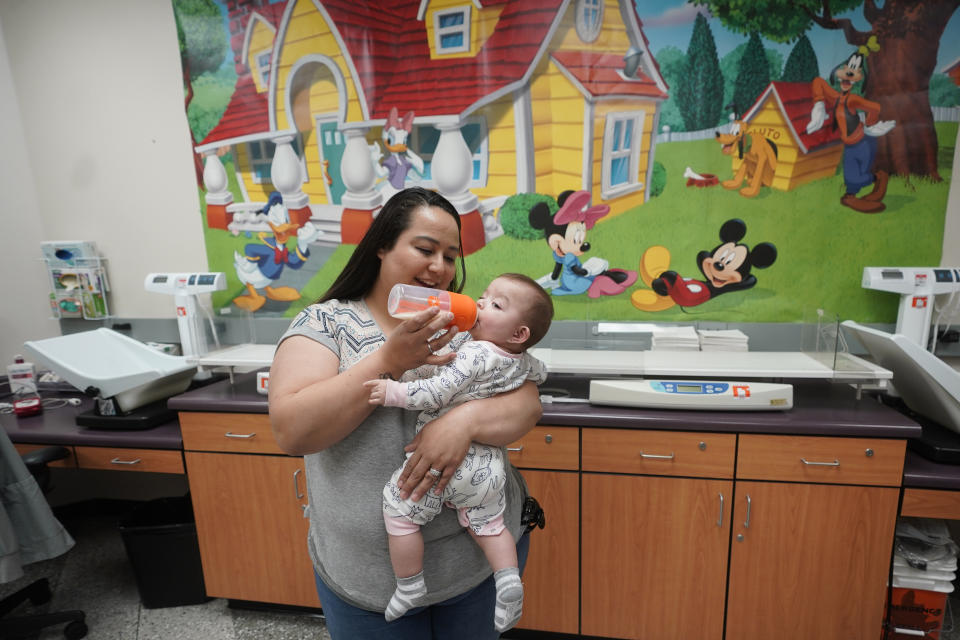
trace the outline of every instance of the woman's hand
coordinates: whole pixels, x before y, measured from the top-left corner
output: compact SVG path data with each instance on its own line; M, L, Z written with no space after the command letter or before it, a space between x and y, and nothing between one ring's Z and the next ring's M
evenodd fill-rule
M528 380L517 389L488 398L473 400L457 406L441 416L426 424L419 434L405 447L405 451L411 454L398 481L403 497L411 495L415 501L436 484L435 492L441 493L464 458L472 441L500 448L516 441L532 429L540 418L542 413L537 386ZM441 473L431 474L431 468Z
M435 353L444 348L457 333L457 327L452 327L443 334L431 340L434 335L453 321L453 314L448 311L442 311L437 307L431 307L405 320L393 330L380 350L384 362L388 364L390 372L398 378L404 372L426 364L441 366L450 362L457 357L455 353L439 355Z
M472 435L461 423L444 421L451 414L447 413L427 423L423 428L405 448L406 452L412 452L398 480L398 485L401 491L401 497L405 499L410 496L413 501L418 501L432 486L437 494L441 493L458 467L465 457L472 441Z

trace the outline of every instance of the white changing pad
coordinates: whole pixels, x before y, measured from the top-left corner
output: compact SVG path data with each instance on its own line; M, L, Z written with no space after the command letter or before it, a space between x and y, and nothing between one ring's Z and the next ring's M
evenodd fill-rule
M80 390L96 386L103 398L127 394L124 410L129 410L150 401L143 399L149 396L154 400L181 392L187 388L197 365L188 363L184 357L164 354L134 339L107 328L99 329L24 343L25 350L38 362L49 368ZM135 392L132 397L127 392Z

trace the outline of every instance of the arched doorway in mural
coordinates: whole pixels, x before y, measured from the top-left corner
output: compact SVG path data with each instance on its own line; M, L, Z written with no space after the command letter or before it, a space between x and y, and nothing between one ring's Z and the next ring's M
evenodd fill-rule
M325 56L312 55L300 60L291 69L289 78L287 107L289 119L294 125L303 141L307 165L321 168L320 175L310 175L302 187L313 204L339 204L346 189L340 174L340 165L346 140L338 127L343 121L345 108L344 81L339 71L330 59Z

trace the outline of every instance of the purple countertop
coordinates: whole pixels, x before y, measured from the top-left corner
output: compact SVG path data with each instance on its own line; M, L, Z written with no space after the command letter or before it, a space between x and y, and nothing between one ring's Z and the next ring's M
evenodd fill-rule
M790 435L821 435L902 438L919 437L922 432L919 424L866 394L857 401L854 389L844 384L816 383L800 383L795 386L794 409L787 411L731 412L713 411L657 410L600 406L587 403L544 403L541 423L547 425L726 432L763 433ZM197 411L267 413L267 397L255 392L256 373L236 375L234 384L223 381L190 391L170 399L167 407L182 411ZM584 379L548 380L540 390L544 393L558 383L576 397L585 397Z
M179 422L175 419L150 429L134 431L100 430L76 425L76 415L93 409L93 401L85 396L57 393L55 397L76 397L81 399L80 406L66 405L61 407L46 409L38 415L27 417L19 417L14 414L0 414L0 423L14 443L117 447L130 448L181 449L182 445Z
M167 407L179 411L229 412L250 413L268 413L267 396L256 392L256 372L235 375L233 384L227 379L188 391L168 399Z
M587 403L545 403L541 425L776 434L898 438L916 438L922 434L921 426L905 415L884 405L868 394L857 400L854 389L844 384L802 382L795 385L794 408L788 411L737 412L640 409L591 405ZM83 404L47 410L37 417L19 418L11 414L0 415L0 422L14 442L27 443L174 449L182 448L179 424L174 421L143 431L98 430L76 426L75 415L91 408L92 401L80 395ZM256 392L256 376L255 372L235 376L233 385L226 379L169 398L168 408L178 411L268 413L267 397ZM904 470L904 486L960 490L960 467L932 462L908 450ZM562 380L558 382L575 397L586 396L582 380ZM548 380L540 391L546 393L547 386L558 381ZM556 386L550 391L558 395Z
M913 451L908 449L905 460L903 485L906 487L938 489L960 490L960 465L951 465L932 461Z

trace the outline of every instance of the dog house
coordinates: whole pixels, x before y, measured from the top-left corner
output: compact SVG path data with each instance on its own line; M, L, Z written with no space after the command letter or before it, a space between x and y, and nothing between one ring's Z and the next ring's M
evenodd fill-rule
M833 125L833 118L831 113L822 127L810 135L806 131L813 103L811 83L772 82L743 117L747 134L752 136L754 145L765 139L775 146L777 157L777 165L771 186L782 191L788 191L809 182L834 175L842 158L843 148L839 132ZM733 170L737 170L742 161L734 157Z

